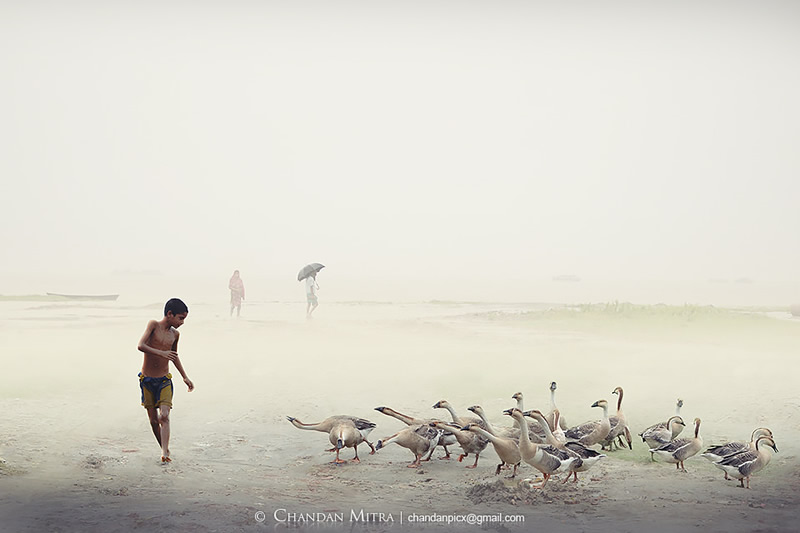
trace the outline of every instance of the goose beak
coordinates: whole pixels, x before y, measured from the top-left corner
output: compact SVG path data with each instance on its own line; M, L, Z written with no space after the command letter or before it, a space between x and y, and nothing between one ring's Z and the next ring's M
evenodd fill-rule
M384 412L382 411L386 408L383 406L379 407L377 407L373 409L380 412Z
M469 431L469 425L468 425L461 427L460 430L465 431Z
M344 443L342 439L340 437L337 441L336 445L337 449L341 449L344 447Z
M437 402L437 403L433 405L433 408L440 408L440 406L441 402Z
M378 440L375 446L376 451L382 448L383 447L382 440Z

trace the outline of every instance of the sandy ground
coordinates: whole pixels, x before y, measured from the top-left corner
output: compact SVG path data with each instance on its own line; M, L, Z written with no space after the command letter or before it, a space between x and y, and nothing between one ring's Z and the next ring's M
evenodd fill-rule
M226 310L195 303L182 330L180 354L197 388L190 395L178 380L172 422L172 463L164 467L140 402L136 376L142 360L135 347L148 318L158 318L160 305L144 306L0 302L0 350L4 371L0 377L0 407L4 413L0 436L0 532L57 531L449 531L795 531L800 508L798 452L800 394L796 392L800 320L687 308L608 309L581 313L527 306L475 304L326 304L314 320L304 320L302 304L249 304L239 320L228 318ZM326 434L296 430L286 419L287 414L312 423L338 413L360 416L377 423L371 440L391 435L404 425L373 410L381 404L415 416L448 416L431 405L445 398L465 415L467 405L481 404L497 426L510 424L500 412L513 405L512 393L525 392L526 408L549 409L549 382L558 381L558 405L571 424L600 417L589 405L621 385L625 390L623 407L635 432L672 415L677 397L685 399L684 419L702 418L700 431L707 445L729 439L746 440L755 426L772 428L780 451L744 490L699 456L688 460L686 474L669 464L652 463L641 440L630 450L614 451L576 484L549 483L545 491L530 490L494 474L498 456L488 447L473 471L456 462L436 459L410 470L411 453L393 444L373 455L362 444L359 464L333 465ZM484 524L415 523L417 517L467 520L471 513ZM328 521L281 523L293 513ZM523 464L518 478L536 478L536 471Z

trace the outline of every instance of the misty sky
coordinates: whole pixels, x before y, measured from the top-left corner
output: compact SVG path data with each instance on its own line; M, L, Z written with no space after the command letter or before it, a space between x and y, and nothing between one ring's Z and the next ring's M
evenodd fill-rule
M378 270L388 278L493 279L523 270L532 277L572 274L602 278L701 279L746 277L800 282L800 4L793 2L476 2L472 1L336 2L1 2L0 7L0 174L2 182L0 293L13 293L13 277L26 273L105 273L122 270L241 271L291 279L302 264L318 260L353 280Z

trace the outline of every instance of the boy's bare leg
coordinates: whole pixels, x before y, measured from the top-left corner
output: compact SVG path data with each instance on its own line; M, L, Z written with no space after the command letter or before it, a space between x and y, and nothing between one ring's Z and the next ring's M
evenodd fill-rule
M160 412L158 418L160 426L160 431L161 437L160 442L162 449L162 462L171 462L169 450L170 426L169 421L170 407L162 404L159 408Z
M161 446L161 430L158 417L158 408L154 407L148 407L147 410L148 417L150 422L151 428L158 442L159 446Z

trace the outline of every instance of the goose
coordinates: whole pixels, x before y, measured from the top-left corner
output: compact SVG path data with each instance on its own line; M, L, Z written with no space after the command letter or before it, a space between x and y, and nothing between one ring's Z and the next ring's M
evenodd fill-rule
M618 394L617 414L608 418L611 426L610 431L601 444L601 449L605 449L607 446L610 451L615 444L619 450L620 444L625 447L622 437L624 436L628 442L628 448L632 450L632 444L626 418L621 408L623 397L623 391L622 387L616 387L611 394Z
M554 432L559 428L565 432L569 428L564 417L561 417L560 424L558 428L554 425L555 417L555 412L557 409L555 402L555 392L557 388L557 384L554 380L550 385L550 411L545 417L550 427Z
M766 436L772 438L773 435L770 429L761 427L757 428L753 431L749 442L742 442L736 441L714 446L706 450L707 451L700 455L713 463L719 462L725 458L743 451L754 451L756 441L759 437ZM725 478L727 481L729 478L726 471Z
M543 443L546 437L543 429L538 422L532 420L526 422L528 425L528 433L531 441L537 443ZM518 392L511 396L515 401L516 399L517 404L516 408L522 412L524 411L523 402L523 392ZM512 425L514 429L519 429L519 423L514 419Z
M595 445L602 442L608 434L610 430L610 422L608 414L608 403L604 398L593 403L591 407L599 407L603 409L603 420L588 422L569 429L564 433L568 441L576 441L587 447Z
M521 461L521 454L518 444L518 440L508 437L499 436L488 431L475 424L470 423L460 429L464 431L470 431L487 439L491 442L501 462L496 468L495 475L499 475L501 469L513 466L513 471L509 479L513 479L516 475L517 470Z
M345 447L350 447L354 448L355 455L352 462L360 462L356 448L361 442L366 442L372 450L370 454L375 454L375 447L366 439L369 434L377 425L365 419L347 415L335 415L315 424L306 424L294 417L288 416L287 419L298 429L321 431L329 434L329 439L334 448L325 451L336 451L336 459L332 462L339 465L346 462L339 457L340 450Z
M476 414L481 419L482 423L481 427L486 430L490 434L506 438L510 438L518 442L520 434L520 429L516 427L495 428L490 422L481 406L476 405L466 408L470 411Z
M441 400L432 407L435 409L442 408L448 410L451 416L453 421L458 427L462 427L469 423L473 423L477 424L485 429L483 421L478 417L472 417L468 416L462 417L458 416L454 408L445 400Z
M667 443L657 448L651 448L650 451L668 462L675 463L676 468L686 472L684 464L685 460L695 455L702 449L703 441L701 436L699 436L699 429L701 421L698 417L694 419L695 428L695 434L694 438L686 438L674 439Z
M744 480L748 480L746 488L750 489L749 483L751 475L761 470L768 465L771 459L771 452L767 452L767 448L771 448L774 452L778 452L777 446L772 438L767 436L759 436L755 442L755 450L751 450L743 451L727 457L718 462L712 463L716 466L732 477L740 480L740 487L745 488Z
M488 446L489 440L483 436L472 432L459 429L464 426L453 425L439 421L431 422L436 428L451 432L455 437L463 452L458 458L459 463L471 453L475 454L475 463L465 468L476 468L479 458L480 453ZM465 424L476 423L474 422L468 422Z
M523 392L516 392L510 397L516 401L516 408L522 412L524 411L523 398ZM514 428L519 428L519 423L514 418L512 424Z
M417 425L410 425L397 433L383 439L378 440L375 445L375 449L379 450L384 447L393 442L401 446L410 450L415 456L415 460L406 467L413 468L421 467L422 456L427 452L433 450L440 441L443 431L431 425L430 423ZM431 459L429 455L425 460Z
M657 424L647 429L639 434L648 447L654 449L661 447L677 437L681 432L685 426L683 419L678 414L668 419L665 425ZM651 453L651 460L655 461L652 450Z
M434 419L421 419L409 416L385 406L381 406L374 409L386 415L397 419L410 426L417 426L427 424L434 421ZM440 437L437 445L441 445L444 449L446 455L438 458L449 460L451 454L447 447L457 444L456 438L449 432L445 431ZM431 448L426 461L430 459L435 450L436 446Z
M530 441L528 434L528 426L521 411L515 408L504 410L504 414L511 416L516 419L520 426L521 432L519 447L522 459L523 460L538 470L543 474L543 480L541 486L535 486L531 485L531 488L537 488L544 489L547 482L552 475L561 468L568 469L571 463L577 460L575 456L553 446L534 443Z
M569 473L564 482L565 484L573 474L575 483L578 479L577 473L587 471L599 460L607 456L583 445L578 442L561 442L556 435L547 425L547 442L552 445L558 448L563 449L572 454L577 455L578 459L571 464L569 468ZM538 411L534 410L523 413L523 415L533 417L537 419L543 415ZM560 413L557 408L554 413L554 425L558 427Z
M665 422L660 422L650 426L638 434L642 439L643 441L652 446L653 444L647 441L648 436L662 429L668 428L669 421L674 417L672 417ZM678 398L676 403L675 416L676 417L680 417L680 410L683 405L683 399ZM677 428L678 433L674 434L670 438L670 440L676 437L682 431L684 426Z

